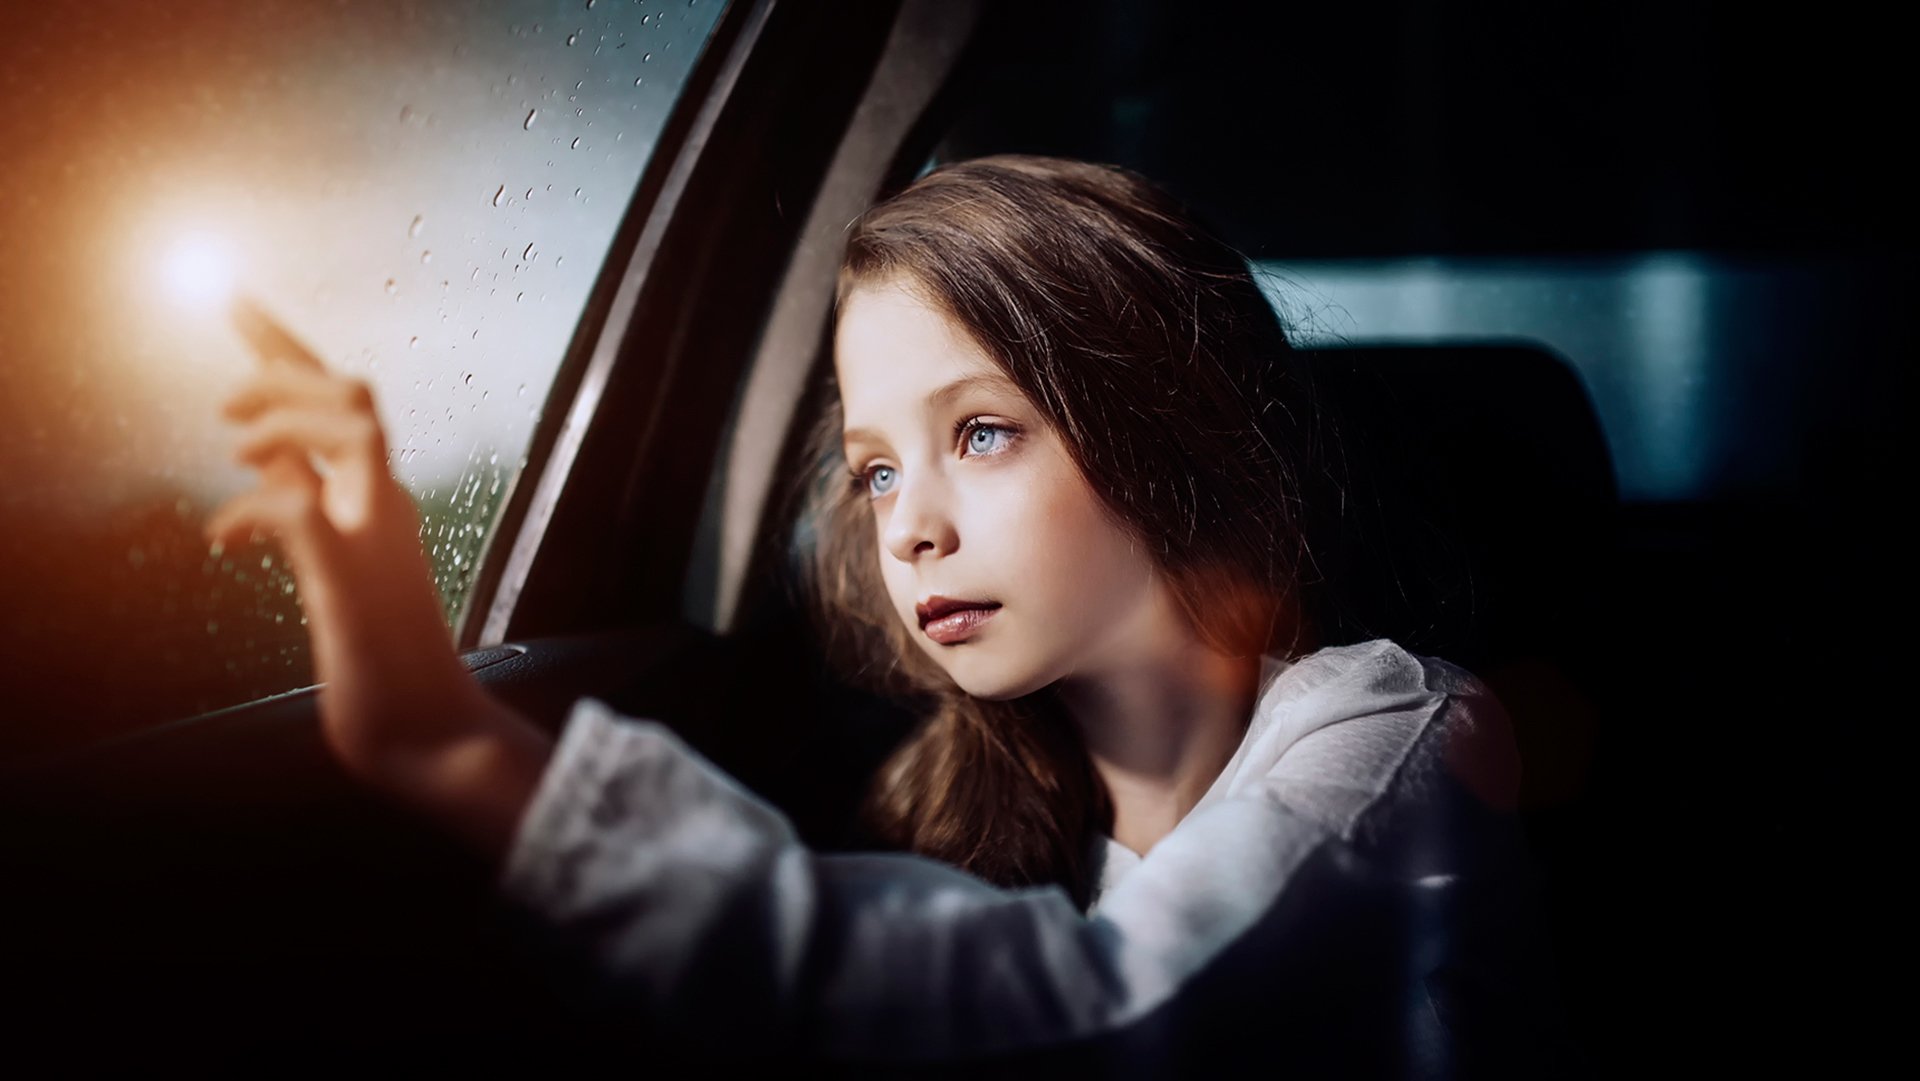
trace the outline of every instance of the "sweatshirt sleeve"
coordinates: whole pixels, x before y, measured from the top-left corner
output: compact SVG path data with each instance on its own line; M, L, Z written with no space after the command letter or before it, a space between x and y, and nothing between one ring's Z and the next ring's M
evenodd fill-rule
M1281 772L1194 812L1086 915L1057 887L1003 890L938 861L901 853L815 853L802 844L787 819L655 722L623 717L595 698L578 700L502 870L502 890L591 957L650 1013L684 1031L719 1033L741 1045L871 1061L907 1061L1013 1053L1103 1037L1147 1019L1172 1017L1177 1000L1204 997L1213 971L1240 971L1257 979L1291 967L1307 973L1333 940L1310 913L1371 911L1384 879L1366 853L1320 816L1292 805ZM1454 699L1442 693L1389 704L1412 715L1389 727L1418 733ZM1420 921L1398 914L1362 937L1393 936ZM1410 943L1384 965L1397 971L1419 951ZM1356 968L1343 956L1331 964L1350 981Z

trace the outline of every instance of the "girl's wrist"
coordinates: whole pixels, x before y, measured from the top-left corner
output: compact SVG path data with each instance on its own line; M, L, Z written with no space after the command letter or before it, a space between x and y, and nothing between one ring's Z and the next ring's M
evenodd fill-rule
M349 766L367 784L427 814L490 863L503 860L551 755L552 741L541 729L476 685L443 715L435 735L389 745Z

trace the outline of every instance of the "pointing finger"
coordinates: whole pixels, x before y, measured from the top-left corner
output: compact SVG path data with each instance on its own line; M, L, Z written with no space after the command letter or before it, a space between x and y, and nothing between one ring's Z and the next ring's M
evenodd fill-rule
M262 360L285 362L295 367L323 372L327 369L324 363L254 302L245 296L238 296L231 302L230 315L233 324L252 349Z

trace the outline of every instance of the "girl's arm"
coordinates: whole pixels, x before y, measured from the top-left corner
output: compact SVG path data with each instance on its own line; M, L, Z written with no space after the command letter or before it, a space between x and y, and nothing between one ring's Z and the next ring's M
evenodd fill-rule
M1419 853L1417 878L1363 835L1397 798L1394 781L1410 758L1438 751L1437 733L1468 714L1461 698L1430 694L1395 700L1373 715L1315 724L1298 749L1325 764L1305 782L1276 774L1198 809L1083 916L1059 887L1002 890L939 862L903 854L819 854L806 849L783 816L698 755L661 724L624 718L593 698L579 701L503 867L502 888L610 974L647 1018L700 1034L720 1050L794 1050L860 1060L946 1059L1095 1041L1163 1049L1227 1016L1248 1019L1254 1040L1273 1040L1276 1059L1296 1062L1335 1041L1329 1067L1352 1067L1351 1054L1386 1054L1395 1073L1414 1052L1450 1061L1452 1040L1425 978L1446 963L1452 907L1474 876L1436 850ZM1369 754L1340 754L1343 740Z

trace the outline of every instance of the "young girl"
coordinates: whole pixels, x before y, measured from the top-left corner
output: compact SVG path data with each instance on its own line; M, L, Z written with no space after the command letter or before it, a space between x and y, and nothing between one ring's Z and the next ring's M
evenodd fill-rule
M245 428L235 456L262 467L263 484L220 509L206 529L215 541L268 532L285 546L311 620L323 731L347 770L438 819L499 863L502 890L580 946L647 1011L748 1050L793 1050L855 1061L940 1060L1072 1046L1113 1066L1157 1068L1236 1041L1267 1063L1430 1075L1490 1064L1531 1039L1534 984L1520 980L1521 853L1511 819L1519 768L1499 706L1467 672L1384 641L1331 642L1308 537L1320 450L1305 373L1243 259L1193 223L1168 196L1124 169L1013 155L942 166L853 222L837 289L834 408L817 426L800 546L824 643L854 681L928 710L924 724L881 770L867 808L877 834L902 851L824 855L803 847L787 820L658 725L581 698L556 742L482 691L450 649L410 498L393 480L368 385L281 356L225 406Z

